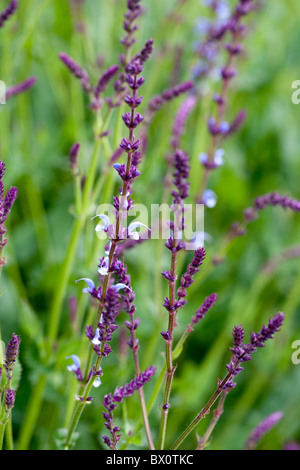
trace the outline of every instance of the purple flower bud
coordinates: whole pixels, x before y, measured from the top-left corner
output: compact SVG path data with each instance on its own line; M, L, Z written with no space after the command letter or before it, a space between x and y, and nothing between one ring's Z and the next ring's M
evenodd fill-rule
M9 389L6 394L5 399L5 403L7 410L11 410L14 406L15 401L15 397L16 395L14 390L13 389Z
M14 333L12 337L7 346L6 351L4 364L4 368L5 368L8 380L10 380L12 377L14 366L18 356L20 341L20 336L19 336Z
M71 148L69 154L69 164L72 170L75 171L77 168L78 160L78 156L80 149L80 145L79 143L75 143Z
M94 92L97 99L101 93L105 91L109 83L117 73L119 69L119 66L115 65L113 65L107 70L103 73L98 82L97 87L96 85Z
M6 93L6 100L7 100L13 96L17 95L24 92L28 90L34 86L36 82L36 78L34 77L32 77L18 84L7 88Z
M246 443L246 448L249 450L254 449L259 442L265 434L271 430L282 418L284 414L280 411L278 411L271 414L260 423L254 430L250 435Z
M4 24L15 12L18 6L18 1L16 0L12 0L8 6L4 11L0 13L0 28L2 28Z

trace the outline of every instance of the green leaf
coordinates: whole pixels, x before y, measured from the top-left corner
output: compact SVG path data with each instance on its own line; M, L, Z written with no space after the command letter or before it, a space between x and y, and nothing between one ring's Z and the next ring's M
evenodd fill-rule
M22 371L22 367L20 362L18 358L17 359L14 366L12 381L12 387L15 391L18 389L21 379Z
M42 330L41 323L36 313L28 303L24 299L21 304L20 317L20 324L22 331L37 343L41 339L42 335Z

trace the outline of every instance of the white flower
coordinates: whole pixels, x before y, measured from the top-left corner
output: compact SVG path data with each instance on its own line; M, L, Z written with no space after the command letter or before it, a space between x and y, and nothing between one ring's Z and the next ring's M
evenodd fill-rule
M75 281L76 283L83 280L84 281L88 284L88 287L87 287L83 289L82 290L83 293L92 293L95 288L95 284L94 283L91 279L87 278L82 278Z
M99 338L99 328L97 328L93 339L90 341L95 345L99 345L101 343L98 338Z
M150 229L146 225L140 222L133 222L129 225L128 230L128 234L130 238L135 240L139 240L139 234L136 230L136 229L141 227L142 226L146 227L149 231Z
M72 355L65 358L68 359L72 359L74 363L66 367L68 371L77 372L80 367L80 360L78 356L76 355Z
M112 286L112 288L113 288L118 292L120 291L118 290L125 289L129 289L131 291L133 290L128 286L123 283L117 283L117 284Z
M109 261L109 256L105 257L102 263L102 266L98 269L98 273L101 275L105 276L108 275Z
M110 224L110 220L108 216L104 214L99 214L92 218L93 221L93 219L98 217L103 221L104 225L100 224L99 224L95 227L95 231L98 232L102 230L106 232Z

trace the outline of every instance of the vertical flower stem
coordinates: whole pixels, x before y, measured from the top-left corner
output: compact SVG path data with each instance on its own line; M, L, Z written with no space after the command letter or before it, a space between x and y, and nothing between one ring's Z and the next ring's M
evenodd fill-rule
M6 446L7 450L12 450L14 449L13 438L12 425L12 421L11 414L10 416L7 423L5 431L5 438Z
M151 450L155 450L154 444L152 438L149 422L148 418L148 414L145 399L143 389L143 387L142 387L138 389L138 390L141 408L142 412L142 416L144 424L147 439L150 449ZM138 354L138 349L133 347L133 350L132 348L133 353L135 368L136 376L139 376L141 372ZM136 338L135 331L133 330L131 331L132 341L132 345L136 344Z
M159 439L159 449L164 449L166 433L167 422L169 407L169 401L173 379L176 367L173 366L172 348L173 344L173 334L175 323L176 316L177 312L173 310L175 302L176 274L176 268L177 256L178 252L176 250L172 251L171 266L171 275L174 280L169 283L170 310L169 315L168 331L170 336L170 339L166 341L166 380L164 396L164 402L161 408L161 419ZM174 237L173 244L173 248L176 248L178 238Z
M65 444L65 450L70 450L72 444L71 440L74 432L76 429L81 416L87 402L87 399L94 382L95 377L92 373L91 376L85 387L82 395L76 404L71 422ZM97 373L100 369L102 358L102 356L98 356L93 370ZM104 342L101 346L101 351L103 352L105 344Z

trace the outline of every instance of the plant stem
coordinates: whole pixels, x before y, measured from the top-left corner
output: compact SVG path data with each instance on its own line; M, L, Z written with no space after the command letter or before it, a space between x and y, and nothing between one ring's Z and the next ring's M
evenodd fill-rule
M14 448L13 440L12 423L12 419L11 414L6 425L5 434L6 446L7 450L13 450Z
M218 403L216 410L214 411L214 415L203 437L204 438L199 439L199 442L196 450L201 450L205 448L210 437L215 427L218 422L220 417L223 413L224 409L224 403L228 393L227 391L223 391L223 392Z
M223 388L226 384L233 376L231 373L228 373L221 383L218 386L218 387L212 396L202 410L201 410L190 424L175 442L172 446L170 450L175 450L179 447L189 434L193 431L203 418L205 418L209 413L211 408L220 395L223 393Z
M171 264L171 275L174 280L169 283L169 288L170 306L169 317L168 332L170 336L170 339L166 341L166 380L164 396L164 402L161 408L161 419L159 441L159 449L164 449L168 414L169 408L169 401L173 379L176 367L173 367L172 349L173 343L173 334L175 323L177 311L173 310L175 303L176 275L176 268L177 256L178 252L175 250L172 251ZM173 242L173 248L176 248L177 244L177 238L175 235Z

